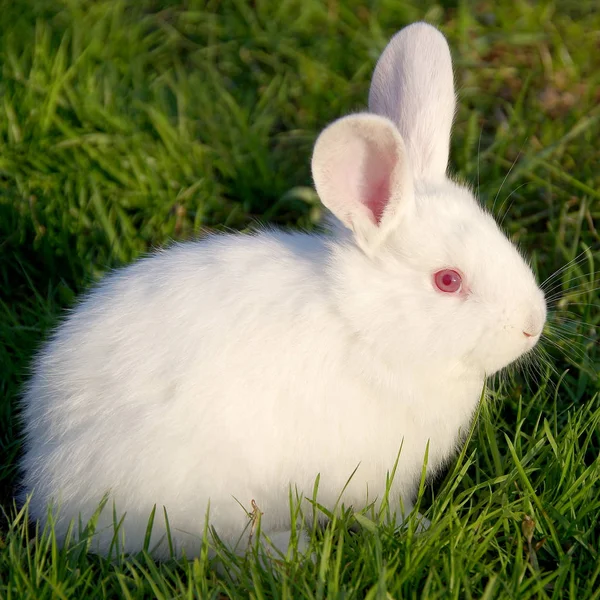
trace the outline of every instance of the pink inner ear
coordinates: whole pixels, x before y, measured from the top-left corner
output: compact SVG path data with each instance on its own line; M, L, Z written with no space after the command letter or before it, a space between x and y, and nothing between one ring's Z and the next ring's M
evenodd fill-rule
M389 178L385 178L380 181L381 182L370 184L370 189L367 190L367 197L365 203L374 217L374 222L378 225L380 224L383 213L388 203L390 196L390 183Z
M371 148L371 151L367 154L364 166L363 197L362 203L368 208L372 216L373 222L379 226L384 212L389 202L391 193L391 178L398 159L397 154L394 149Z

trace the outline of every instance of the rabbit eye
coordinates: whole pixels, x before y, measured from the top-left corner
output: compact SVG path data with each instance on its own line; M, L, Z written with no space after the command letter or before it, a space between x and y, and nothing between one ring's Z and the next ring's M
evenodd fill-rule
M434 283L438 290L445 293L455 293L460 291L462 287L462 278L459 272L452 269L444 269L434 273Z

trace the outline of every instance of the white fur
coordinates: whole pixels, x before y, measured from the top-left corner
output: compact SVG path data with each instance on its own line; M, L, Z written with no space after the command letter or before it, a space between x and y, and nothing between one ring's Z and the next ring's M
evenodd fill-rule
M545 302L528 265L467 190L444 178L452 110L437 103L424 114L408 94L422 90L412 75L446 88L453 76L443 36L422 23L399 33L384 54L386 64L403 66L394 76L412 74L410 84L394 79L391 88L406 105L401 111L391 102L376 105L382 116L358 115L339 120L324 131L314 148L313 171L320 198L349 229L337 227L324 236L268 231L253 235L213 236L195 243L178 244L106 277L70 314L38 356L24 397L25 453L22 463L24 494L31 494L31 516L44 521L49 502L61 507L55 530L64 537L70 519L89 519L106 492L110 500L100 517L93 548L106 554L113 536L113 501L117 517L123 515L124 549L133 552L142 548L149 512L158 505L151 547L165 535L162 507L167 509L176 552L198 553L209 501L211 523L223 540L234 546L249 520L237 501L249 508L253 499L262 513L261 527L272 539L289 539L289 485L310 498L316 476L320 473L319 502L332 509L350 474L358 467L344 494L343 502L358 509L383 496L387 474L403 445L391 495L392 502L410 509L429 441L429 472L434 472L454 454L470 422L487 376L513 361L537 343L545 318ZM433 287L432 273L447 267L459 268L464 277L465 293L444 295ZM373 185L388 192L383 213L374 215L369 194ZM168 554L164 541L154 552L158 557Z

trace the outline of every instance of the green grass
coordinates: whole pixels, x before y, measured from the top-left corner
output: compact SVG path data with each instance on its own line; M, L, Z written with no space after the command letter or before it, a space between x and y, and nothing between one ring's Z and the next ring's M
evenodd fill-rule
M600 17L595 0L443 2L285 0L176 2L153 0L0 0L0 488L4 516L0 521L0 598L238 598L600 598L600 379L598 270L600 265ZM350 510L310 540L315 560L264 561L223 556L220 571L206 557L156 564L146 554L108 562L87 553L84 541L57 549L51 531L38 532L12 504L20 439L16 401L33 352L67 305L104 272L174 238L191 238L210 228L243 229L258 221L311 229L319 220L319 203L310 188L309 159L315 136L331 120L365 105L372 66L392 32L421 17L442 27L456 58L456 79L461 100L452 146L452 169L471 183L531 260L541 280L568 264L549 284L553 311L540 361L499 381L461 457L451 465L446 476L423 487L420 509L433 521L427 534L396 533L367 514L357 519Z

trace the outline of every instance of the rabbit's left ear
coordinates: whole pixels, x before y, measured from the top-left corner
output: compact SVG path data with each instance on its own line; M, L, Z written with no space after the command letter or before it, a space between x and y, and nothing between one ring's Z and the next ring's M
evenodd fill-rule
M370 255L383 242L402 214L410 209L414 203L412 179L403 141L398 131L392 122L385 118L369 114L357 114L340 119L329 126L321 133L315 145L312 161L312 171L316 189L322 201L346 227L352 230L359 246Z
M451 55L446 39L438 29L424 22L419 22L404 28L391 39L377 63L373 76L369 94L369 111L387 117L395 123L406 145L415 180L438 180L445 177L448 160L451 128L456 106Z

